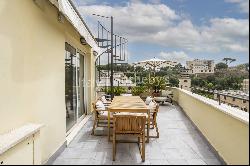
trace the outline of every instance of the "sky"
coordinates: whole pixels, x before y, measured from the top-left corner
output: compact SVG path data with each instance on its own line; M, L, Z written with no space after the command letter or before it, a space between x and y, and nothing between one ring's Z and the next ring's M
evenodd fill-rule
M224 57L229 57L237 60L230 65L235 65L249 62L249 0L73 0L82 16L95 36L97 33L97 21L101 21L108 29L110 26L110 20L93 16L93 13L101 15L114 17L114 31L115 33L128 39L129 43L128 48L128 62L131 63L149 59L156 57L156 58L180 62L184 65L187 60L200 59L208 59L215 60L216 63L221 62Z

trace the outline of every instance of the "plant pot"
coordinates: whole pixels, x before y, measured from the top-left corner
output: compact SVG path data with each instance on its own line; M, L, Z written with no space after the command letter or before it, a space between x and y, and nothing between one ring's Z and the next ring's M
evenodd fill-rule
M160 92L153 92L152 95L154 97L160 97Z

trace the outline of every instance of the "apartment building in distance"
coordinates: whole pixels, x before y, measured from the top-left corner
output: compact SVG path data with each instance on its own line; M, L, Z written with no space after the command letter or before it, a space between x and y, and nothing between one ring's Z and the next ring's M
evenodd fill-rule
M249 93L249 79L244 79L242 83L242 91L246 93Z
M189 91L191 91L191 81L190 74L190 70L183 68L181 71L181 73L179 79L179 88Z
M114 72L113 78L113 82L114 86L128 87L132 87L137 85L131 81L123 72ZM110 82L110 77L107 75L109 75L108 71L102 70L100 74L100 78L99 76L96 80L97 80L97 87L109 87L111 85Z
M196 59L192 61L187 61L186 63L187 69L191 70L190 71L190 74L210 74L214 73L215 69L215 64L213 60L204 60Z
M221 102L222 103L227 104L235 108L237 108L243 111L248 112L249 112L249 94L241 91L228 90L230 91L218 91L214 93L214 99L218 101L219 99Z
M155 67L155 70L158 71L162 68L167 67L174 68L177 64L178 66L178 62L170 61L164 61L157 63ZM141 62L133 63L132 65L136 67L138 66L142 67L146 70L148 70L153 67L150 65L148 65L148 61L143 62L143 61ZM155 59L152 59L152 63L153 63Z

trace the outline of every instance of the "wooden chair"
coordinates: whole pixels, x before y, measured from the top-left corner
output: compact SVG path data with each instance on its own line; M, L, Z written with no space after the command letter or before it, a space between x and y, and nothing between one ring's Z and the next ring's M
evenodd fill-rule
M97 127L108 127L108 112L107 108L106 110L98 110L96 106L96 102L94 103L92 103L94 116L94 120L93 124L92 133L90 134L95 135L95 133L94 132ZM112 119L113 119L111 115L110 121L111 119L111 125L112 123Z
M156 136L148 136L151 138L159 138L159 131L157 121L157 117L159 110L159 104L157 104L153 99L154 104L155 102L155 107L154 109L150 109L150 125L152 126L151 129L156 129Z
M101 100L105 106L109 106L111 103L111 101L109 101L104 97L106 96L103 96L98 99Z
M117 144L116 136L119 135L130 135L138 137L138 144L141 156L143 163L145 160L145 132L146 116L140 115L131 115L133 114L126 115L122 115L117 114L113 115L113 161L115 161L116 151L116 142Z

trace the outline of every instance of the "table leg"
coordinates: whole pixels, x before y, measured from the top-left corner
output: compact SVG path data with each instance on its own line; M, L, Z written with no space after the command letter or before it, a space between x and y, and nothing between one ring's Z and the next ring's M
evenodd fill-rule
M108 111L108 140L110 143L110 111Z
M150 111L148 109L148 117L147 130L147 141L145 142L149 143L149 137L150 123Z

